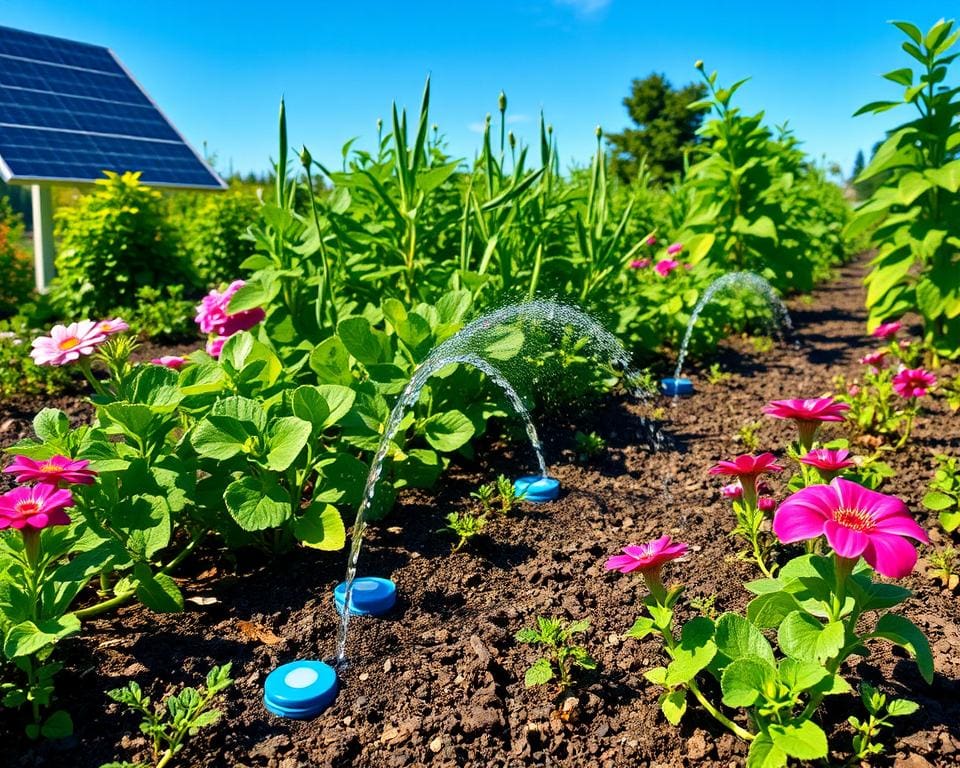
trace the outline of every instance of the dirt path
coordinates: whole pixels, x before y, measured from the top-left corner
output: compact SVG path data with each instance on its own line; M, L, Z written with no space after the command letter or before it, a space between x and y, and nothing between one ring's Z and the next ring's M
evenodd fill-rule
M332 708L313 721L301 723L272 719L261 706L263 679L274 666L298 657L325 657L331 654L337 626L330 591L342 575L343 557L301 552L275 565L219 560L214 552L195 562L181 583L187 595L216 599L172 617L157 617L135 607L89 624L83 638L70 642L60 688L78 726L74 740L30 750L18 739L0 741L0 764L16 766L95 766L114 758L146 755L132 716L104 716L106 690L133 678L157 697L164 683L198 682L211 664L232 661L238 684L229 694L223 723L184 752L181 764L203 766L503 766L512 765L605 766L742 765L745 748L692 707L680 728L668 726L657 708L657 694L642 672L662 662L656 642L620 639L637 614L640 581L603 573L603 560L623 546L669 533L693 546L688 561L669 567L668 579L686 581L689 598L714 598L717 610L742 609L748 598L740 583L758 576L752 567L731 558L731 514L707 468L740 451L733 437L743 424L759 420L763 448L779 449L791 436L790 427L762 418L759 407L771 399L829 393L834 375L856 373L857 359L872 346L863 336L862 264L853 264L810 300L791 303L797 346L781 345L761 355L744 339L726 344L718 360L732 375L713 386L695 372L697 396L665 409L664 428L672 438L672 447L654 455L644 449L642 416L651 410L618 398L567 425L542 425L550 467L566 488L562 500L488 527L489 536L452 556L449 539L435 533L448 511L470 507L469 492L501 471L514 476L532 464L528 451L491 446L474 466L453 470L438 492L407 494L394 514L372 529L360 572L393 577L402 598L387 619L354 621L344 688ZM857 668L864 679L922 703L921 712L898 723L894 750L903 766L954 765L960 752L960 666L955 649L960 641L958 599L914 575L906 583L918 593L907 612L930 636L938 674L932 687L924 684L903 654L884 647ZM538 614L591 619L588 647L601 664L598 673L585 677L566 719L556 715L557 703L542 689L525 689L521 678L536 654L512 638ZM939 402L919 421L912 446L890 458L899 475L883 490L901 495L930 528L934 521L919 506L936 452L960 449L957 419ZM604 459L586 466L575 463L573 429L595 430L609 440ZM828 719L841 723L858 706L852 697L833 697ZM265 645L240 629L242 619L274 632L281 641ZM832 741L847 748L850 739L840 728Z

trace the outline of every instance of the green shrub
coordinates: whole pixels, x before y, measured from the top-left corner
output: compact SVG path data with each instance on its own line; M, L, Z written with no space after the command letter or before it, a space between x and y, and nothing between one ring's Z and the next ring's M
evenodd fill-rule
M0 400L6 400L14 396L55 395L62 391L69 385L72 377L68 368L36 365L30 355L32 339L42 334L40 331L32 330L29 322L23 316L16 316L8 320L0 321Z
M233 189L223 194L205 195L185 223L184 244L191 263L201 283L208 286L234 280L241 274L240 265L255 252L254 241L247 236L248 229L259 218L260 206L256 197L248 189Z
M65 317L104 316L113 308L134 306L140 286L159 287L190 282L187 266L179 254L179 238L166 217L161 193L140 184L138 173L118 174L107 172L107 178L98 181L95 191L80 198L75 206L59 210L56 216L59 252L56 260L57 276L52 287L53 304Z
M156 289L149 286L142 286L138 291L135 306L128 312L120 311L116 313L125 318L140 337L164 341L173 341L197 336L198 331L194 319L197 301L183 298L184 290L183 285L170 285L163 289Z
M0 271L4 276L3 284L0 288L0 314L14 314L18 308L33 293L34 283L33 269L31 256L25 247L23 217L13 210L7 198L0 196Z

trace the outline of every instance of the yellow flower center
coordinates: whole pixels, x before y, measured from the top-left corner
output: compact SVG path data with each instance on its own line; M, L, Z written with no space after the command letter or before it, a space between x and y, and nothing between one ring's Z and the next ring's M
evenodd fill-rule
M65 339L59 343L59 349L64 350L69 350L74 348L80 344L80 340L76 337L70 337Z
M19 514L25 517L29 517L38 513L41 509L40 505L35 501L31 500L25 500L20 502L16 505L16 509Z
M874 529L874 520L872 514L866 511L858 509L850 509L842 508L835 511L834 516L835 522L844 527L852 530L862 532Z
M39 468L42 472L46 472L50 473L55 472L60 472L63 468L58 465L53 463L47 462L40 466Z

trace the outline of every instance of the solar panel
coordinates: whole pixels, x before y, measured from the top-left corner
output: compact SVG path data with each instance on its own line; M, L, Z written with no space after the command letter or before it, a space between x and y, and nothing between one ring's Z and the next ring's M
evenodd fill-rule
M140 171L142 182L157 186L222 189L226 186L206 162L194 151L115 56L105 48L0 26L0 173L7 182L34 183L47 181L91 182L103 177L103 171Z

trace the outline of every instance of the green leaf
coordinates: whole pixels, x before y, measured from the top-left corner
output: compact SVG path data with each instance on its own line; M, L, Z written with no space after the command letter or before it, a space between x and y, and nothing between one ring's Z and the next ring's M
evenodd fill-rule
M362 364L368 365L385 362L387 345L385 336L380 332L375 331L365 317L350 317L340 321L337 326L337 334L347 351Z
M272 470L280 472L286 471L297 458L307 443L312 433L312 425L306 421L293 416L276 419L271 423L268 441L267 466Z
M316 387L317 390L327 403L329 414L323 422L322 427L326 429L338 422L351 410L355 401L356 393L350 388L338 385L327 384Z
M883 75L884 78L900 85L907 87L913 86L913 71L909 68L899 68L901 69L894 70Z
M442 452L451 452L457 450L467 443L474 434L474 428L472 423L464 414L457 410L452 410L442 413L434 414L424 421L423 428L427 442L435 449Z
M923 45L923 36L919 28L910 22L902 21L891 21L890 23L894 25L908 36L918 45Z
M747 619L758 628L765 629L779 626L785 617L794 611L801 610L801 606L792 594L782 591L778 591L760 595L748 604L746 614Z
M886 707L888 715L894 717L907 716L913 714L919 710L919 703L904 699L896 699L890 701Z
M316 373L320 382L347 386L353 383L354 379L350 365L350 355L343 343L337 336L331 336L316 346L310 356L309 361L310 368Z
M33 426L35 434L43 442L56 442L66 437L70 430L69 419L61 410L52 408L44 408L33 418Z
M660 697L660 703L661 709L668 722L675 726L679 725L687 707L686 700L686 690L682 688L664 693Z
M65 738L73 733L73 723L70 714L63 710L55 710L43 723L40 730L40 734L45 738L51 740L55 740Z
M623 636L638 639L643 639L654 630L654 625L652 620L647 617L638 617L630 629Z
M12 659L31 655L80 630L80 621L72 614L67 614L61 617L37 622L27 621L17 624L9 629L4 640L3 650L6 657Z
M872 633L867 637L880 637L888 640L906 649L915 659L922 677L928 684L932 684L934 675L933 659L927 639L919 628L906 618L895 614L887 613L881 617Z
M665 667L655 667L645 672L644 677L650 682L654 684L663 686L665 683L667 671Z
M752 657L767 662L772 666L776 664L772 648L769 643L757 627L739 615L732 613L724 613L717 619L714 639L720 652L732 660L748 657Z
M794 721L783 725L773 724L769 726L768 731L774 745L783 751L786 755L802 760L812 760L826 757L828 748L826 736L822 729L810 720L806 720L798 722Z
M290 495L272 479L260 479L251 475L232 482L227 488L224 497L227 508L238 525L246 531L257 531L280 526L291 513L291 502Z
M842 622L834 621L823 625L817 619L803 611L795 611L785 618L778 631L778 640L781 650L789 656L798 660L822 663L836 656L844 646L845 629Z
M301 516L295 519L293 527L294 535L306 546L321 550L329 551L342 549L345 545L346 533L343 521L336 507L332 505L313 502Z
M680 643L671 652L673 658L667 668L665 683L669 688L688 682L710 663L717 651L717 647L713 639L714 623L706 617L696 617L683 626Z
M736 660L727 665L722 674L721 678L722 702L731 707L749 707L754 705L774 683L776 676L776 672L772 666L766 662L755 658L745 657Z
M769 735L761 733L751 742L746 763L746 768L783 768L787 763L787 754L773 742Z
M956 501L951 497L938 491L930 491L922 499L923 506L931 510L936 511L944 510L956 505Z
M531 687L548 683L554 676L554 671L551 662L545 658L540 658L530 667L527 670L524 677L525 687Z
M176 613L183 610L183 597L179 589L171 577L159 572L153 572L148 565L141 563L135 566L133 570L133 577L137 581L136 592L137 599L148 608L159 613Z

